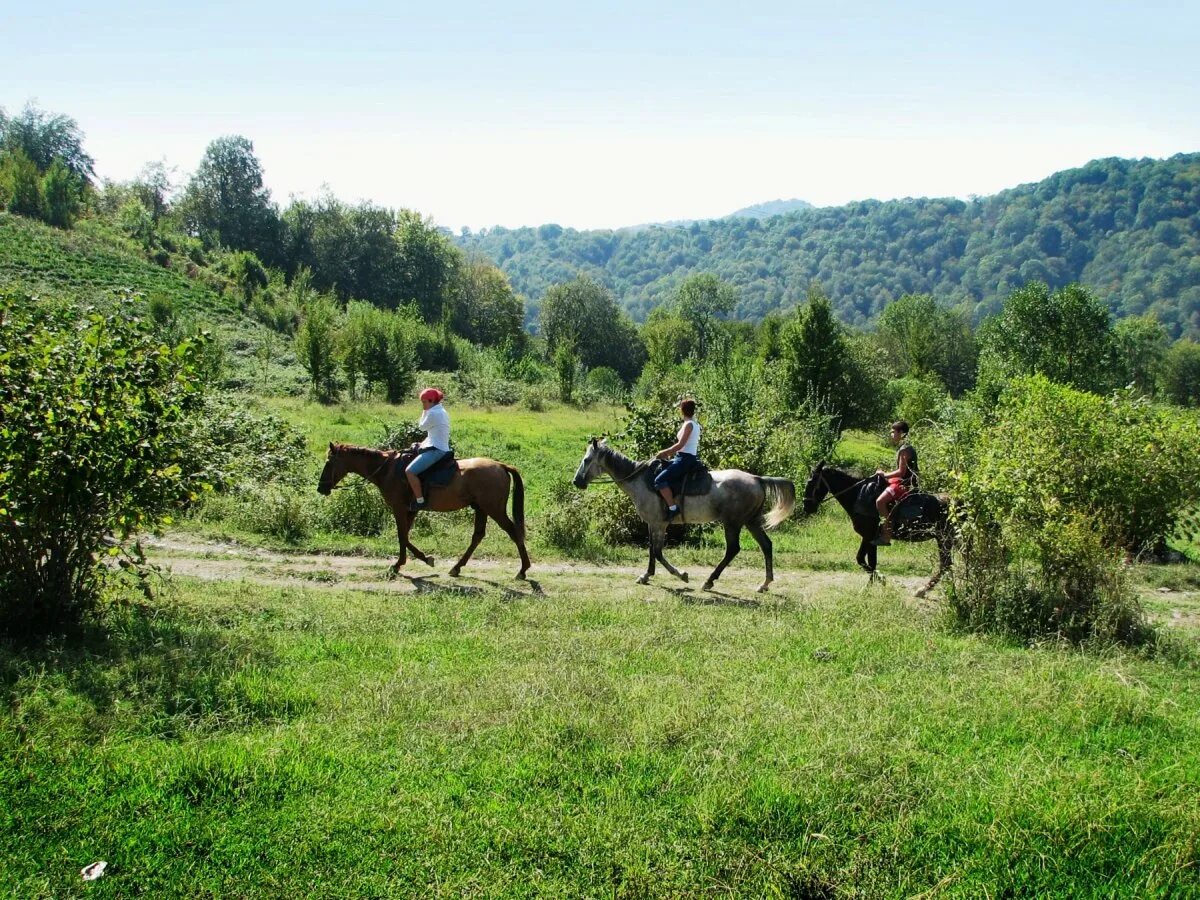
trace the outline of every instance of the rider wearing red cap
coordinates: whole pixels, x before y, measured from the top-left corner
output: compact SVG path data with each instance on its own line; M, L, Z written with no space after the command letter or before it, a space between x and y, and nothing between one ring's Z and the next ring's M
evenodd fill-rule
M424 508L425 501L422 490L419 476L450 452L450 420L447 412L442 405L443 392L436 388L429 387L421 391L419 396L424 410L417 426L428 434L421 444L417 455L405 470L406 477L415 498L408 508L414 512Z

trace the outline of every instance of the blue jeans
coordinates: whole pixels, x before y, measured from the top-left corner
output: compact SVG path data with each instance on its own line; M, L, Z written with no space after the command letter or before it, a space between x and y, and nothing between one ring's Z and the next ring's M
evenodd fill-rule
M407 466L405 471L415 476L419 476L448 454L450 452L431 447L427 447L421 449L415 459Z
M676 455L669 465L656 476L653 483L654 488L658 490L670 486L673 491L683 482L685 476L696 466L698 459L695 455L681 452Z

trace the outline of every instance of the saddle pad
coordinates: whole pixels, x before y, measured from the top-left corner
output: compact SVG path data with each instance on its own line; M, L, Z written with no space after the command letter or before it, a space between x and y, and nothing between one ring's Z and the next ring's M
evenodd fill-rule
M451 451L420 476L423 484L431 486L446 486L458 471L458 462Z
M868 479L861 485L855 498L854 507L855 514L868 517L878 515L876 501L885 488L884 480L879 475Z
M922 518L931 518L935 516L938 505L938 498L931 494L918 492L907 495L897 506L891 515L896 522L911 521Z

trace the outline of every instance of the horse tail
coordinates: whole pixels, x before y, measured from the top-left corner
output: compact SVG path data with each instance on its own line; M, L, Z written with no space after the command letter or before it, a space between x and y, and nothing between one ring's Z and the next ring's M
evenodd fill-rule
M785 521L791 514L795 506L796 498L794 482L787 479L771 477L758 477L765 494L764 505L768 499L774 504L770 512L766 515L764 524L767 529L773 528Z
M513 477L513 507L512 517L521 541L525 540L524 488L522 476L517 468L501 463L502 467Z

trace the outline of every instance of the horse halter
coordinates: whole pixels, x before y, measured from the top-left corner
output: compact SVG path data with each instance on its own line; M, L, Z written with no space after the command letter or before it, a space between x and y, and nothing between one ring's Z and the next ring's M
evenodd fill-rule
M818 507L824 503L827 499L835 499L853 490L868 480L868 478L862 478L838 492L834 492L832 488L825 477L825 470L823 467L818 475L821 484L826 488L827 494L816 503Z
M385 469L393 460L389 457L385 457L382 463L373 471L368 475L363 475L359 473L351 472L347 472L348 475L357 474L363 479L369 482L377 475ZM330 486L329 490L331 491L345 488L347 486L344 482L339 484Z

